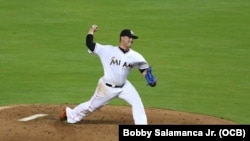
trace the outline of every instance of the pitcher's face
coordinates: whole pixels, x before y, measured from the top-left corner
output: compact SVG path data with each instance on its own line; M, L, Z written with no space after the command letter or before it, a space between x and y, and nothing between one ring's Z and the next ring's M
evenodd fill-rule
M123 46L124 47L128 49L132 47L133 42L133 38L132 37L124 36L125 37L121 37L121 43Z

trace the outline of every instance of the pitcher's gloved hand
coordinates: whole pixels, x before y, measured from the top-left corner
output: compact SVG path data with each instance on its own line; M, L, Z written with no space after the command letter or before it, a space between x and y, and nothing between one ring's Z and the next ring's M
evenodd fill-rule
M157 82L156 78L153 76L151 67L150 67L146 69L146 73L145 77L147 81L147 84L152 87L155 87Z

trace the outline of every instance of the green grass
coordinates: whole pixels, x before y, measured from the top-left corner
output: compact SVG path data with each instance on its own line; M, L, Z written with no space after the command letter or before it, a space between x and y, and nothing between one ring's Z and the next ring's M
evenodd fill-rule
M146 87L146 81L136 70L128 77L140 93L146 107L164 108L212 115L229 119L242 124L250 124L250 108L250 55L250 29L249 24L250 2L246 0L235 1L231 0L161 0L151 1L147 0L127 1L102 0L92 1L73 0L69 2L65 0L59 1L54 0L40 1L25 0L21 1L15 0L8 1L0 0L0 78L0 105L21 104L25 103L30 104L42 103L47 104L55 104L66 103L77 104L89 99L95 89L98 78L102 75L102 69L98 58L87 53L85 45L85 36L91 24L95 23L99 25L99 30L95 36L95 40L101 43L117 45L119 32L125 28L132 28L140 38L135 41L133 48L142 53L147 60L153 67L153 72L158 80L158 85L154 88ZM120 100L114 100L110 104L118 105L127 104Z

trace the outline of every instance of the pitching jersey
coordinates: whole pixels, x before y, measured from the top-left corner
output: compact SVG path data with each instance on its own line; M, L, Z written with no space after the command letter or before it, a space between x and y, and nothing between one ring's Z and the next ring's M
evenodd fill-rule
M106 45L102 45L98 43L96 43L94 51L92 52L88 49L89 52L98 55L101 61L104 71L104 73L103 80L107 83L115 85L123 85L125 82L127 78L129 73L133 67L138 67L138 69L145 69L149 67L148 63L146 61L142 55L135 51L131 49L128 52L124 53L118 46Z

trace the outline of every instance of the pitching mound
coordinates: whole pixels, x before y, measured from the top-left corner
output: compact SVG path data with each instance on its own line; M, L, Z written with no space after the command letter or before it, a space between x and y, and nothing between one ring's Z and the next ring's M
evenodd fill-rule
M18 106L7 107L1 108L0 113L0 139L4 141L45 141L77 141L81 140L90 141L118 141L118 124L133 124L133 121L130 107L124 106L111 106L107 105L95 112L87 116L84 120L79 123L75 124L70 124L60 121L59 120L59 116L66 105L16 105ZM219 118L204 115L160 109L148 108L146 111L148 118L149 124L236 124L236 123ZM74 108L74 105L70 105L70 107Z

